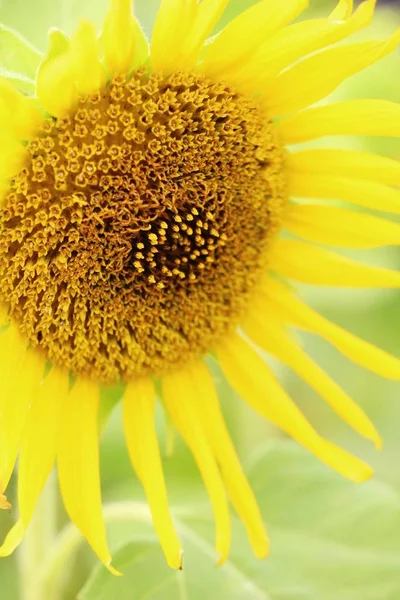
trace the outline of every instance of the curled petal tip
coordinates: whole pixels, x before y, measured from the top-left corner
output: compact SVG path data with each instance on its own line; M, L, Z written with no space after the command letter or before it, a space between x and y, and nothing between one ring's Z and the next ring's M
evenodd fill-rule
M11 510L12 506L11 505L8 501L6 496L2 493L0 491L0 510Z
M25 525L20 518L13 526L9 531L3 543L0 547L0 558L7 557L11 555L19 545L23 538L25 531Z
M220 558L219 559L216 564L216 567L220 567L224 565L228 557L228 555L226 554L221 554Z
M373 477L374 473L374 470L368 464L363 472L361 472L354 476L353 481L356 483L363 483L369 480Z
M106 567L108 570L112 575L120 577L123 576L123 573L114 568L111 564L107 564Z
M265 559L269 556L270 548L269 540L267 538L260 541L257 547L258 548L254 548L254 553L257 559Z
M171 569L179 571L183 571L183 552L181 549L178 554L175 553L174 555L170 556L168 560L167 559L168 564Z

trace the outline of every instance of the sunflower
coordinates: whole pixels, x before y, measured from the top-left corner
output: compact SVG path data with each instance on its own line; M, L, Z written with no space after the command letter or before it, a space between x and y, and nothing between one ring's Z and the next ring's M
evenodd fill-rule
M335 325L304 304L289 281L332 286L399 288L400 273L358 263L322 247L371 248L400 243L400 224L347 205L400 214L400 164L394 160L357 151L295 148L296 144L330 135L400 136L400 106L387 101L362 99L312 107L349 77L393 51L400 41L399 31L387 40L334 45L371 22L376 1L366 0L354 11L351 0L341 0L329 17L292 23L308 6L307 0L259 1L227 25L216 37L209 39L229 0L163 0L155 23L150 49L128 0L112 0L100 37L91 23L83 20L70 40L59 30L50 31L48 50L37 72L35 97L26 96L4 78L0 83L1 140L0 281L1 346L0 415L0 507L9 508L5 492L19 454L18 499L20 517L0 549L2 556L10 554L21 541L43 487L56 462L65 509L103 563L113 570L102 516L98 446L98 421L100 388L123 382L123 424L132 465L146 492L155 527L169 566L181 568L181 548L170 513L154 419L157 396L193 454L212 503L216 526L216 550L223 563L230 548L230 520L227 496L243 522L256 557L267 555L268 541L260 513L227 431L206 357L216 358L231 385L249 405L345 477L358 482L371 477L371 467L319 435L282 388L264 359L264 351L288 365L322 396L356 432L380 446L380 436L362 409L298 346L292 327L321 335L353 361L387 378L400 379L400 361ZM342 202L295 201L293 197Z

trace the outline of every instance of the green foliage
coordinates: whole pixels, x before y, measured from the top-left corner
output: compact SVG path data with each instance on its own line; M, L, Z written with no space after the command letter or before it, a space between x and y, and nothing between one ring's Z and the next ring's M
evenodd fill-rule
M271 554L267 561L256 561L251 555L241 525L234 521L234 543L231 557L223 567L215 569L216 558L213 547L213 521L208 505L190 504L174 507L174 515L184 548L184 572L174 572L167 567L153 533L145 504L120 502L108 510L111 537L120 548L114 552L114 565L124 573L123 577L113 577L103 566L96 566L89 580L79 594L79 600L178 600L308 600L397 600L400 596L400 536L392 533L400 530L400 505L398 495L387 486L376 481L360 486L348 483L319 463L314 458L294 444L276 441L259 450L249 470L250 479L262 507L271 537Z
M20 89L29 92L33 92L34 88L34 82L36 70L40 62L41 58L41 53L17 32L3 25L0 25L0 76L10 80Z
M163 559L156 544L151 542L135 541L127 544L115 553L115 564L125 572L125 577L116 579L110 578L106 570L96 570L84 589L79 595L79 598L90 600L106 600L116 595L121 600L137 600L146 596L150 598L162 598L166 597L179 598L180 588L180 573L166 570L163 564Z

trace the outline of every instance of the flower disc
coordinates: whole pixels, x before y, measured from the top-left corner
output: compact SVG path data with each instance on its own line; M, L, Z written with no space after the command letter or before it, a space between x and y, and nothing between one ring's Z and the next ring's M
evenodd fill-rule
M245 98L223 84L214 83L195 75L176 73L166 77L139 71L129 78L117 77L99 94L81 98L75 111L63 119L46 119L37 137L29 143L30 162L13 180L1 214L0 293L10 306L12 316L32 345L39 346L47 358L79 375L86 375L107 383L148 374L157 374L209 351L229 329L238 325L261 269L265 267L269 242L279 227L281 211L286 197L282 151L275 141L273 126L255 100Z

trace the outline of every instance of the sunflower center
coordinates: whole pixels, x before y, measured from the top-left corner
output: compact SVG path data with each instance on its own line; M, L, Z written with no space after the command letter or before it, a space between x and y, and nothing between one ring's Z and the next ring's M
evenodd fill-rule
M46 119L38 136L29 144L30 162L12 181L0 218L0 295L10 308L10 313L33 346L38 346L47 358L77 375L89 376L106 383L148 374L157 375L209 351L229 329L238 326L261 269L265 266L270 240L279 227L281 209L286 199L282 152L275 140L273 127L256 102L245 98L223 84L213 83L196 75L175 73L168 77L138 71L128 78L116 78L99 94L81 98L78 108L65 119Z

